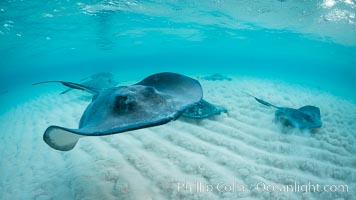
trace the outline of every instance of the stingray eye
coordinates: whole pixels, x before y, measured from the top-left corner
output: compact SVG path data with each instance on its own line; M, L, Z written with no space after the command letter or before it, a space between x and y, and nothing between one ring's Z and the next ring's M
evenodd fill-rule
M307 121L312 121L312 117L309 115L304 115L304 119Z
M142 92L142 93L145 97L149 97L153 95L154 94L156 94L156 90L152 87L148 86L149 87L145 87Z
M122 113L128 112L132 109L135 104L135 102L133 98L129 96L119 95L120 96L116 96L115 99L114 107L115 111Z

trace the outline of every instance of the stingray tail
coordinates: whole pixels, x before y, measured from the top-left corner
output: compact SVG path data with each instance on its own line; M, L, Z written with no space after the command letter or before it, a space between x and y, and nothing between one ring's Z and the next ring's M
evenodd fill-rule
M258 102L266 106L268 106L273 107L279 109L280 107L274 105L264 100L258 98L246 92L242 91L244 93L251 97L252 97Z
M75 133L68 129L62 127L56 126L51 126L46 129L46 130L43 136L43 140L51 147L54 149L61 151L68 151L73 149L76 145L79 139L84 136Z
M72 90L73 89L69 88L65 90L60 93L61 94L65 94Z
M100 89L95 88L91 87L76 83L71 82L59 81L43 81L45 82L40 82L32 84L33 85L37 85L47 83L53 83L53 82L57 83L61 83L63 85L72 89L74 89L86 91L90 93L95 94L99 93ZM60 94L64 94L69 91L67 89Z

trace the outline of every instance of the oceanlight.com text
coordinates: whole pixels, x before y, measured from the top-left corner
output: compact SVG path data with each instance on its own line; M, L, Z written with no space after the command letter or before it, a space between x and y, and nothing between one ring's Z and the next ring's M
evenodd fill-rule
M267 184L263 182L260 182L256 184L256 191L261 192L294 192L306 194L307 193L320 193L324 192L327 193L332 192L330 193L343 192L348 192L348 185L344 185L328 184L312 184L314 183L301 184L297 182L294 182L294 184L282 185L284 184Z
M310 193L323 193L321 192L330 193L338 193L336 192L347 193L349 190L348 185L338 184L325 184L309 183L311 182L305 184L297 182L290 184L270 184L263 182L259 182L255 184L247 185L242 184L237 182L227 183L222 181L216 184L212 184L196 181L198 182L177 182L177 192L202 193L212 192L217 193L231 193L252 191L262 192L260 193L267 192L292 192L305 194Z

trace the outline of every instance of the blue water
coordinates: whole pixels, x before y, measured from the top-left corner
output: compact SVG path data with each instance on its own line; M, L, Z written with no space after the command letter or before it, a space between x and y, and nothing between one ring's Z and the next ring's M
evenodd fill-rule
M305 2L283 1L257 1L253 3L229 1L91 1L49 1L0 1L0 67L0 83L3 91L10 91L17 85L28 85L33 82L51 79L77 79L86 75L100 71L111 71L117 73L121 79L139 79L150 73L162 71L170 71L188 74L204 74L218 72L227 74L277 79L303 84L324 89L352 100L356 99L355 81L356 77L356 42L355 5L354 1L315 1Z

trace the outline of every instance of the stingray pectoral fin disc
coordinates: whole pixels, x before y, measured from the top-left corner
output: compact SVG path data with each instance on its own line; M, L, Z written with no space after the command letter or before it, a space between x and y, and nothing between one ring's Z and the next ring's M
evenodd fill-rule
M82 136L70 131L70 129L63 128L58 126L51 126L46 129L46 130L43 136L43 140L51 147L57 150L64 151L68 151L73 149L77 143L78 141Z

